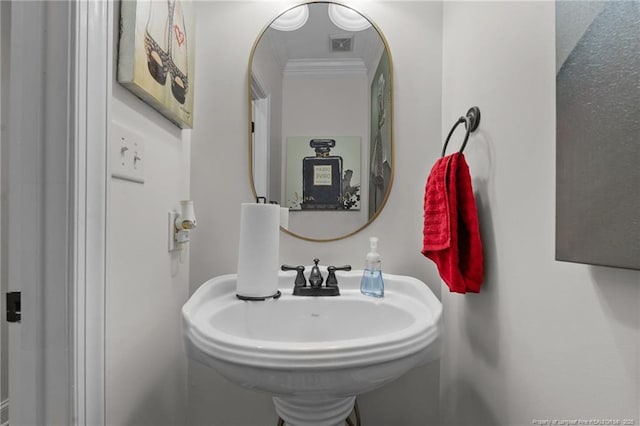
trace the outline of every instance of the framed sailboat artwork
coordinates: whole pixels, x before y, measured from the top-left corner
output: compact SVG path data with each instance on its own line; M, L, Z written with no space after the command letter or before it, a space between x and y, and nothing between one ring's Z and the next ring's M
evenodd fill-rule
M194 15L191 0L123 0L121 4L117 78L118 82L181 128L193 128L194 58Z

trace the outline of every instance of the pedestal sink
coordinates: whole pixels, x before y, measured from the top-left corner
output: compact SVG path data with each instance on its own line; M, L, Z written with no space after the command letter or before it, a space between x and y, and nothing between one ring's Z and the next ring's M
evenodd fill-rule
M304 297L292 295L295 272L281 272L279 278L280 299L263 301L241 301L235 297L236 275L219 276L203 283L183 307L183 333L189 357L211 367L235 384L272 394L276 411L288 426L330 426L342 424L351 411L357 395L377 388L399 377L411 369L440 357L442 305L423 282L411 277L385 274L385 297L378 299L362 295L359 290L361 271L337 273L341 295L332 297Z

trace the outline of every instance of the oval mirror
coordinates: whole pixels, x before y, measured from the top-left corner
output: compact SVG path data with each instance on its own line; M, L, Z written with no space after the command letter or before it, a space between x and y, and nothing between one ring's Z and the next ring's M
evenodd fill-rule
M390 54L386 41L374 24L352 8L329 2L314 2L293 7L270 23L254 44L249 63L250 131L249 161L253 193L290 209L288 225L282 229L293 236L312 241L332 241L350 236L367 226L379 215L385 204L392 186L394 161L393 156L392 70Z

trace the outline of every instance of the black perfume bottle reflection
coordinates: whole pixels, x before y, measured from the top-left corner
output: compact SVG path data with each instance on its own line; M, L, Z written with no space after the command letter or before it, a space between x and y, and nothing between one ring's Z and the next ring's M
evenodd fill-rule
M341 181L343 165L343 157L330 155L331 148L335 147L336 143L335 139L312 139L310 142L310 147L315 149L315 156L311 156L303 158L303 200L300 207L304 210L323 210L340 209L342 196L341 189Z

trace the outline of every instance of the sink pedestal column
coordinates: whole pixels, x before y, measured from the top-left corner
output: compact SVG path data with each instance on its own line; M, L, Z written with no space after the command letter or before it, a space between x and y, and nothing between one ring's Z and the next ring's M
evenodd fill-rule
M273 397L273 400L277 414L284 420L287 426L342 426L353 409L356 396L343 398L325 399L318 397L317 399L311 398L279 397Z

